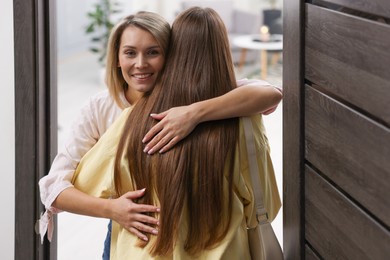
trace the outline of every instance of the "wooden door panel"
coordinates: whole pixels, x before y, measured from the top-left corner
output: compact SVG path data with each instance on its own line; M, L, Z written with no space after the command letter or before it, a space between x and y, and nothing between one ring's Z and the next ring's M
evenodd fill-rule
M389 240L390 212L390 131L390 0L314 0L308 1L284 0L284 16L283 76L284 98L283 108L284 186L284 239L285 259L387 259L390 254Z
M306 4L305 43L307 47L313 48L312 44L316 44L317 48L325 50L328 55L343 62L354 64L355 67L386 79L390 79L387 67L382 64L389 64L390 58L388 50L390 39L390 27L386 24L356 17L328 9L316 6L310 4Z
M338 60L328 56L325 54L310 48L306 48L305 72L307 79L316 84L321 86L324 90L341 99L345 100L371 117L375 118L387 125L390 125L390 92L389 94L390 85L389 81L366 72L354 68L350 65L343 63Z
M310 168L306 166L305 173L305 235L306 239L324 259L379 259L386 259L390 254L390 232L377 223L374 219L363 211L332 185Z
M390 125L390 77L389 68L381 64L390 64L390 25L380 23L336 12L308 4L306 13L305 62L305 77L310 81L319 85L326 91L350 103L373 117Z
M307 245L305 247L305 260L320 260L320 259L311 248Z
M390 179L390 162L389 158L390 152L390 130L366 118L362 115L311 87L307 85L305 103L305 157L315 167L333 181L338 186L357 200L362 205L389 226L390 222L390 183L386 180Z
M342 7L346 7L352 10L355 10L363 12L380 16L390 17L390 1L386 0L332 0L327 0L327 3L331 3L336 4ZM320 4L320 1L313 0L315 1L313 2L319 2Z

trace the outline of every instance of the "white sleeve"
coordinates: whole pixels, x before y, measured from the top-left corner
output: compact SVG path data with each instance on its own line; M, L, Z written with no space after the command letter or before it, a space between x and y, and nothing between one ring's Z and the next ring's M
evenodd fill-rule
M266 81L257 79L252 79L242 78L244 79L237 80L237 86L239 87L247 85L252 85L269 86L273 86L273 85Z
M61 191L72 186L71 181L75 170L80 160L96 143L100 136L98 129L98 125L97 118L95 114L96 109L93 109L93 102L91 99L82 109L80 115L73 124L70 132L63 146L55 158L48 174L40 179L39 183L41 200L47 209L50 209L53 202Z
M96 109L93 109L93 100L91 99L82 109L80 115L73 124L67 139L64 145L55 158L48 174L40 179L39 184L41 201L45 205L46 211L41 217L39 221L39 232L41 236L41 240L43 243L43 237L48 229L48 239L51 240L53 229L52 215L61 211L51 206L52 204L59 194L65 189L72 186L71 181L76 168L81 159L96 143L100 136L98 129L98 117L95 116Z

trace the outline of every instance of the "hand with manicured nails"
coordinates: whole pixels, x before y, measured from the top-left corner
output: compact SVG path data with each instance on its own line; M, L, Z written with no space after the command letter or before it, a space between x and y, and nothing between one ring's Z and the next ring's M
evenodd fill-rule
M144 150L147 154L152 154L158 151L161 153L168 151L170 149L181 140L191 133L192 131L198 123L197 119L196 119L191 106L183 106L179 107L175 107L161 113L157 114L151 114L150 116L155 119L160 121L150 129L141 142L146 143Z
M142 197L145 193L145 189L134 191L128 192L120 197L116 199L111 200L112 219L117 222L126 229L141 239L147 241L147 238L144 233L148 233L156 235L158 232L156 227L157 227L159 223L158 220L143 213L154 212L160 212L159 208L151 205L138 204L133 201Z

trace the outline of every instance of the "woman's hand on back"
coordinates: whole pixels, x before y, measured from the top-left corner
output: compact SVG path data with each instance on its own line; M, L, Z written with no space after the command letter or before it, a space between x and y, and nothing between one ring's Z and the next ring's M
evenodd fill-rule
M196 117L196 113L193 113L193 109L190 104L189 106L185 106L175 107L161 113L157 114L151 114L150 116L155 119L160 121L156 125L151 128L142 140L146 145L144 149L148 154L152 154L158 151L161 153L168 151L170 149L189 134L191 133L198 123L198 121Z
M158 226L158 220L152 217L144 214L150 212L159 212L159 208L151 205L138 204L133 201L141 197L145 194L145 189L141 190L133 191L128 192L120 197L116 199L111 200L112 219L117 222L127 230L141 239L147 241L147 236L144 234L147 233L157 235L158 232L156 226Z

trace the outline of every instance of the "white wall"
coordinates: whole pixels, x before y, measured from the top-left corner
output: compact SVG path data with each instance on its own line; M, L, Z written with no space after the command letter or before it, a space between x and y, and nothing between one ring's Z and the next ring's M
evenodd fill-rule
M1 81L0 88L0 145L0 158L1 180L0 193L1 203L0 228L2 240L0 244L0 251L1 259L14 259L14 229L15 223L14 219L15 205L15 146L14 89L14 66L13 15L13 0L1 0L0 17L0 33L1 37L0 44L0 77Z
M150 11L155 11L159 13L163 16L170 21L173 21L176 15L180 10L180 3L187 0L152 0L150 1L135 1L134 6L135 10L144 9ZM233 0L234 7L238 9L254 13L260 13L262 9L270 8L270 4L268 0ZM282 9L283 0L276 0L275 6ZM212 1L210 0L199 0L202 1ZM220 1L218 0L211 0L214 1Z
M155 11L159 13L163 16L170 21L172 21L176 15L180 10L180 3L187 0L152 0L150 1L135 1L134 6L135 10L142 10L142 9L150 11ZM262 9L270 7L268 0L233 0L234 7L238 9L254 13L260 13ZM276 6L281 8L283 0L276 0ZM202 1L212 1L210 0L199 0ZM220 1L218 0L211 0L214 1Z
M91 0L80 1L76 0L57 0L56 6L57 8L57 33L58 55L59 58L81 50L88 49L87 44L89 39L84 33L87 22L87 18L86 14L89 9L88 8L92 6L92 3L97 1Z
M76 0L57 0L57 20L58 28L57 33L58 41L58 53L59 59L88 50L90 43L90 36L85 34L85 28L88 23L86 12L93 10L93 4L99 0L86 0L82 1ZM122 12L120 15L124 16L142 10L156 12L160 14L170 22L172 22L177 14L180 10L180 3L187 0L146 0L142 1L130 0L117 0L121 5ZM261 10L270 7L270 4L268 0L233 0L235 8L261 15ZM281 0L276 0L276 6L281 8L283 1ZM211 0L203 0L207 2ZM216 2L220 0L212 0Z
M85 30L89 22L87 17L87 13L94 10L94 4L98 2L98 0L86 0L82 1L76 0L57 0L57 31L58 53L59 59L65 58L72 55L77 55L88 50L90 46L91 40L90 42L91 35L86 35ZM122 16L130 14L133 9L133 2L138 2L140 1L122 0L118 0L121 6L122 13L118 14L118 19ZM148 2L154 2L157 0L148 0Z

